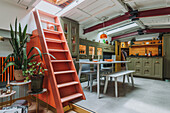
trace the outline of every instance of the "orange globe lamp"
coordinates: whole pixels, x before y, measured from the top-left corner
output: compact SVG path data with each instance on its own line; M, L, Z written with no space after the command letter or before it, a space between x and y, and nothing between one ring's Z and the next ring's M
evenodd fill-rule
M103 34L100 35L100 39L107 39L107 35L103 33Z

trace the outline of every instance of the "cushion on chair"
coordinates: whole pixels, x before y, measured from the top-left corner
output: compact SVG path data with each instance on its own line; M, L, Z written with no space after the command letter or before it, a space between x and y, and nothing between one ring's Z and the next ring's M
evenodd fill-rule
M19 106L13 107L15 106L10 106L8 107L4 107L1 109L5 112L1 112L1 111L0 109L0 113L28 113L28 106ZM13 112L8 112L11 111Z
M19 100L15 101L12 105L13 106L20 106L28 104L29 103L25 100Z

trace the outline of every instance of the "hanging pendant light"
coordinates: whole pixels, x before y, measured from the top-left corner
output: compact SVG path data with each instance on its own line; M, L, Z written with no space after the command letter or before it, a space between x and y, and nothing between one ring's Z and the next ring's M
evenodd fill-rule
M100 39L107 39L107 35L104 31L100 36ZM105 26L103 21L103 23L103 29Z
M104 32L100 35L100 39L107 39L107 34L104 33Z

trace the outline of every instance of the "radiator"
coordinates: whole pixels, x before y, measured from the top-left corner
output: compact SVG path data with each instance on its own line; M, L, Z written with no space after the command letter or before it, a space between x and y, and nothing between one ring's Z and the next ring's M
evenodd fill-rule
M12 66L8 67L6 71L2 74L3 71L5 66L6 66L6 63L4 67L3 64L5 60L6 57L0 57L0 82L6 82L7 80L8 75L9 73L10 81L13 81L14 79L14 71L13 73L14 69L14 66ZM14 58L11 57L9 60L10 61L14 61Z

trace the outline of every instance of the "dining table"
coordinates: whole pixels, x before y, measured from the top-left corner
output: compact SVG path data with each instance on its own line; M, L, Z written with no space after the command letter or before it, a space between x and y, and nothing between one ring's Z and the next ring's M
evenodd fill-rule
M131 61L78 61L75 63L79 63L79 70L78 75L80 80L81 75L82 65L85 64L97 65L97 98L100 98L100 65L102 64L114 64L127 63ZM112 66L112 71L113 69L113 65ZM126 64L126 68L127 70L127 66Z

